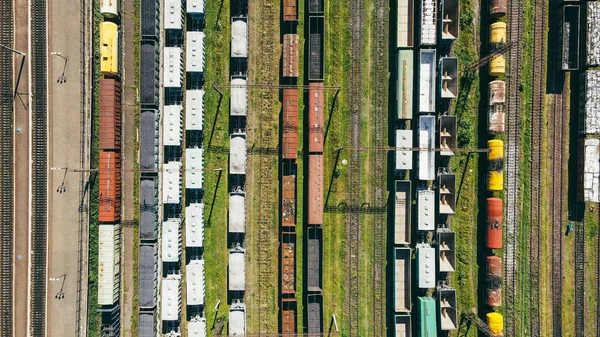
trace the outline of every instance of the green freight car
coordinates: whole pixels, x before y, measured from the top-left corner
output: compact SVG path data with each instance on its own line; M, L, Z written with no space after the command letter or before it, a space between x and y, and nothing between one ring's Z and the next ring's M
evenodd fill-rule
M418 309L419 326L418 331L418 337L437 337L436 309L436 304L434 299L430 297L418 297L417 305Z

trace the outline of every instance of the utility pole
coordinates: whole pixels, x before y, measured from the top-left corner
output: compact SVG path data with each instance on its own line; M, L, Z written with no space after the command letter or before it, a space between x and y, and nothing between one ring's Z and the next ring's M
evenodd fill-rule
M21 56L22 56L21 64L20 67L17 80L14 91L13 97L13 101L16 99L17 91L21 76L24 65L26 54L8 47L0 44L0 47L9 51L17 54Z

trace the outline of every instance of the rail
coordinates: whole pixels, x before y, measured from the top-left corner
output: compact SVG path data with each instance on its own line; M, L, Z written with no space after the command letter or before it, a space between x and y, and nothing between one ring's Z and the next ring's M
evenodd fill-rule
M530 337L540 337L540 284L539 279L541 274L540 267L540 243L541 215L541 193L542 187L541 183L542 171L541 165L542 161L542 135L545 88L544 73L545 57L544 48L545 44L546 14L546 0L535 0L534 32L532 61L533 67L532 79L533 85L531 108L531 142L532 146L531 161L531 207L530 211L531 223L529 236L530 246L529 254L530 282L529 295L531 303L529 308L530 316Z
M46 0L31 0L31 13L32 87L32 94L35 98L32 103L32 138L31 142L32 152L32 197L31 204L32 216L31 239L31 265L30 332L32 336L45 336L46 278L47 223L47 88L47 64Z
M586 307L585 294L585 216L583 221L575 227L575 245L574 249L575 269L575 337L583 337L584 335L586 325L585 322L585 311Z
M517 236L519 188L520 130L521 129L519 115L521 108L521 95L519 90L522 74L522 57L523 11L523 0L514 0L509 2L508 20L509 24L509 42L513 44L508 56L508 74L507 78L508 90L507 108L506 159L506 191L505 195L506 205L506 218L505 223L506 237L506 246L504 254L504 286L505 292L504 307L508 309L505 316L505 328L506 336L517 337L516 328L515 299L517 292L517 281L516 277L518 236Z
M13 84L13 52L0 51L0 92L2 96L0 124L0 170L2 174L0 178L0 219L1 261L0 272L2 276L0 280L0 289L3 299L0 303L0 336L13 336L13 330L13 221L14 217L13 210L13 170L12 166L13 158L13 110L14 104L12 88ZM13 43L13 1L3 1L1 5L0 32L0 44L12 47Z
M361 169L361 158L359 149L361 137L361 129L362 85L363 80L362 75L362 52L363 48L362 21L364 13L362 0L352 0L350 4L351 48L350 60L351 70L349 78L350 88L349 94L351 113L351 143L353 148L350 152L349 161L349 182L347 188L347 196L349 204L356 205L360 204ZM360 292L359 284L360 264L360 250L361 230L360 215L351 208L347 214L346 219L347 260L348 266L346 271L347 275L347 285L346 308L347 312L348 332L350 337L356 337L360 336L359 296Z
M388 53L387 25L388 21L387 0L376 0L375 17L376 28L374 32L375 47L372 55L374 62L373 69L375 73L374 94L374 114L372 119L374 127L373 144L377 147L383 147L387 145L388 117L387 85ZM373 218L373 290L373 325L374 336L386 336L386 290L385 286L386 278L385 272L386 262L386 212L373 212ZM385 204L387 168L387 152L375 151L372 155L372 196L375 207Z

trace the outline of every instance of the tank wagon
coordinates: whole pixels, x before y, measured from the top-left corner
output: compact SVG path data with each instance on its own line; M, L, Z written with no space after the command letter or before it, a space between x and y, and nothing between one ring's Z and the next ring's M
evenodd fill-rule
M502 259L497 256L487 256L486 259L486 283L487 305L493 307L497 307L501 306L501 300L502 266Z
M490 25L490 50L493 52L499 49L506 44L506 23L502 22L496 22ZM489 75L496 77L503 75L505 72L505 59L504 55L497 55L492 57L489 63Z
M497 80L489 82L489 98L488 105L489 103L488 114L488 132L491 134L501 134L505 132L505 90L506 86L504 81Z
M232 34L231 41L231 58L248 58L248 25L247 18L243 17L235 17L231 19L231 30Z
M498 198L487 198L487 214L486 237L486 247L490 249L502 249L502 211L502 199Z
M500 18L506 15L507 9L507 0L491 0L490 3L490 16L493 18Z
M101 0L100 5L100 10L102 15L107 18L115 18L119 16L120 2L119 0Z
M488 153L488 190L493 192L494 191L503 191L503 177L504 155L504 146L503 141L495 139L488 141L488 148L491 150Z
M119 39L118 26L112 22L102 22L100 25L100 36L101 72L105 75L118 75L119 71Z
M503 335L503 318L502 314L496 312L492 312L487 314L486 315L486 319L491 331L496 335Z

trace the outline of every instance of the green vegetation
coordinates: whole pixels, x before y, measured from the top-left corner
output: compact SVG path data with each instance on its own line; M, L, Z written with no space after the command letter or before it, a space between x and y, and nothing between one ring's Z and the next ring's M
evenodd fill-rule
M88 266L88 335L92 337L95 336L100 336L101 314L97 313L98 307L98 303L97 299L98 293L98 203L98 182L97 175L89 175L92 182L89 200L89 233ZM99 131L99 95L100 65L99 42L99 32L98 28L103 19L100 10L98 2L94 2L93 13L92 41L93 45L92 65L93 69L92 83L93 87L92 136L92 148L90 162L90 168L95 168L99 167L99 142L97 129Z
M223 97L210 85L228 83L230 27L229 15L231 2L223 0L206 3L206 39L205 43L209 52L206 53L206 69L211 69L206 74L206 84L204 126L205 134L204 143L205 149L204 185L205 191L204 197L205 207L205 248L204 252L206 281L205 314L207 318L208 333L209 337L215 334L215 330L210 329L213 325L213 319L218 316L213 310L217 302L221 302L218 313L219 317L227 318L229 307L227 303L227 267L228 261L227 232L228 187L228 156L227 151L219 151L214 149L228 148L228 111L229 91L220 87ZM226 334L227 325L225 323L224 332ZM220 168L223 171L213 171Z
M598 224L599 214L597 204L589 203L585 205L585 256L586 260L585 275L585 287L584 285L585 298L584 303L587 317L597 317L598 293L596 283L598 276L595 265L598 257ZM585 336L592 336L596 335L597 326L594 324L587 324L584 333ZM575 224L576 226L581 224Z
M470 311L478 306L477 290L479 285L479 267L477 257L477 249L482 247L482 243L477 241L478 219L478 212L483 211L478 209L479 192L485 193L485 189L479 191L479 167L478 163L480 154L457 153L451 161L451 169L456 175L458 196L456 213L451 219L452 223L451 227L456 233L456 243L457 271L451 275L451 283L457 290L457 301L459 310ZM480 144L480 136L478 132L478 124L487 122L479 120L480 83L477 71L467 72L462 71L459 75L459 96L454 101L451 110L457 118L457 144L459 148L477 148ZM480 32L474 18L479 16L473 0L460 1L460 35L454 46L454 52L460 65L469 65L476 61L480 58L476 44ZM477 330L472 328L466 336L477 336Z

